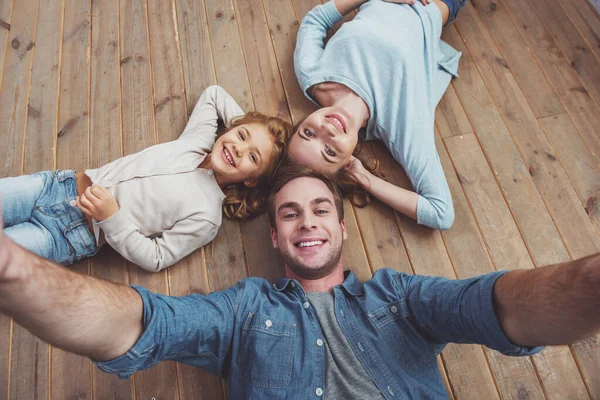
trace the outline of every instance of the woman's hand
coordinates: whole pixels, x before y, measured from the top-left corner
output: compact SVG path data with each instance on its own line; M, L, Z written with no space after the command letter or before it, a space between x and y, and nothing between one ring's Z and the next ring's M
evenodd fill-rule
M82 211L86 215L91 217L97 221L103 221L109 218L119 211L119 206L115 199L105 187L94 185L89 187L88 187L82 195L77 197L77 205Z
M384 1L392 3L401 4L406 4L410 5L415 4L416 0L384 0ZM433 2L433 0L418 0L425 6Z
M370 179L369 179L372 175L363 165L361 161L357 158L351 155L350 161L346 164L345 168L350 172L353 177L364 189L368 191L370 187Z

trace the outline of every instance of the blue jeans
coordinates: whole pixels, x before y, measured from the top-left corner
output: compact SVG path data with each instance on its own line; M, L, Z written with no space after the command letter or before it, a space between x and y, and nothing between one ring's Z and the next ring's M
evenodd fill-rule
M45 171L18 177L12 177L0 179L0 193L4 210L3 218L6 235L19 245L34 253L63 265L71 264L86 257L96 254L98 250L94 236L90 232L86 217L78 207L69 205L71 201L76 199L77 193L75 171L71 170Z
M442 0L449 8L449 18L445 26L450 24L455 21L461 9L465 6L466 0Z

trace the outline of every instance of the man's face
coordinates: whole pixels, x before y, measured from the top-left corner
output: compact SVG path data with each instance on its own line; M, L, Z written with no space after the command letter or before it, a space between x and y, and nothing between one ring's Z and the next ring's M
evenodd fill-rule
M321 180L315 178L301 177L288 182L276 195L274 203L275 211L275 218L277 230L271 229L273 247L279 250L287 266L297 275L305 279L318 279L328 275L341 261L342 243L347 237L344 220L340 222L332 193Z

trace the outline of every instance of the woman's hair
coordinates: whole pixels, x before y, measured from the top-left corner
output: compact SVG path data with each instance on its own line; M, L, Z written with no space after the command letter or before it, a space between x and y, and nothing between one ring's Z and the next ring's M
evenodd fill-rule
M360 208L367 206L371 201L371 195L364 189L360 185L348 170L343 167L333 174L325 174L327 178L333 181L339 188L343 196L348 198L352 204ZM359 159L365 168L374 175L385 180L385 176L381 171L379 165L379 161L376 157L361 155L364 142L360 137L353 152L353 156ZM291 140L291 135L295 134L304 120L300 120L294 127L289 139Z
M253 187L248 187L242 182L230 185L224 188L225 198L223 202L223 211L226 216L231 219L245 220L253 217L264 211L266 207L266 203L269 192L269 184L270 178L274 176L285 154L287 140L290 136L292 132L292 125L284 120L277 117L273 117L257 112L249 112L233 120L231 124L230 129L234 128L243 124L258 123L264 125L274 140L273 152L263 173L256 180L256 185Z

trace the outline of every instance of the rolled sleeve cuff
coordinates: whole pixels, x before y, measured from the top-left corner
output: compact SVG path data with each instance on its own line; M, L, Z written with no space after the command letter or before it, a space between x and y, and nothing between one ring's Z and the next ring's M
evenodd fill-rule
M527 356L535 354L539 352L544 348L543 346L531 347L524 347L512 343L506 335L501 326L494 309L493 300L493 289L497 279L509 271L500 271L498 272L489 274L483 277L481 283L482 287L481 292L484 297L482 299L482 309L483 323L487 332L486 346L496 350L507 356Z
M330 1L322 5L324 13L329 20L330 24L330 27L333 27L336 23L342 19L343 19L343 17L337 9L335 5L333 0L330 0Z
M95 360L91 360L99 369L107 373L116 374L122 379L128 378L138 370L147 368L157 363L149 354L156 348L156 343L153 326L155 321L153 315L150 297L151 292L144 288L136 285L131 285L132 288L138 292L142 299L143 307L143 333L133 347L123 355L113 360L100 362Z
M128 226L132 225L131 221L127 217L122 210L118 210L115 214L108 218L102 221L98 221L97 223L102 229L104 231L106 236L113 236L125 230Z

